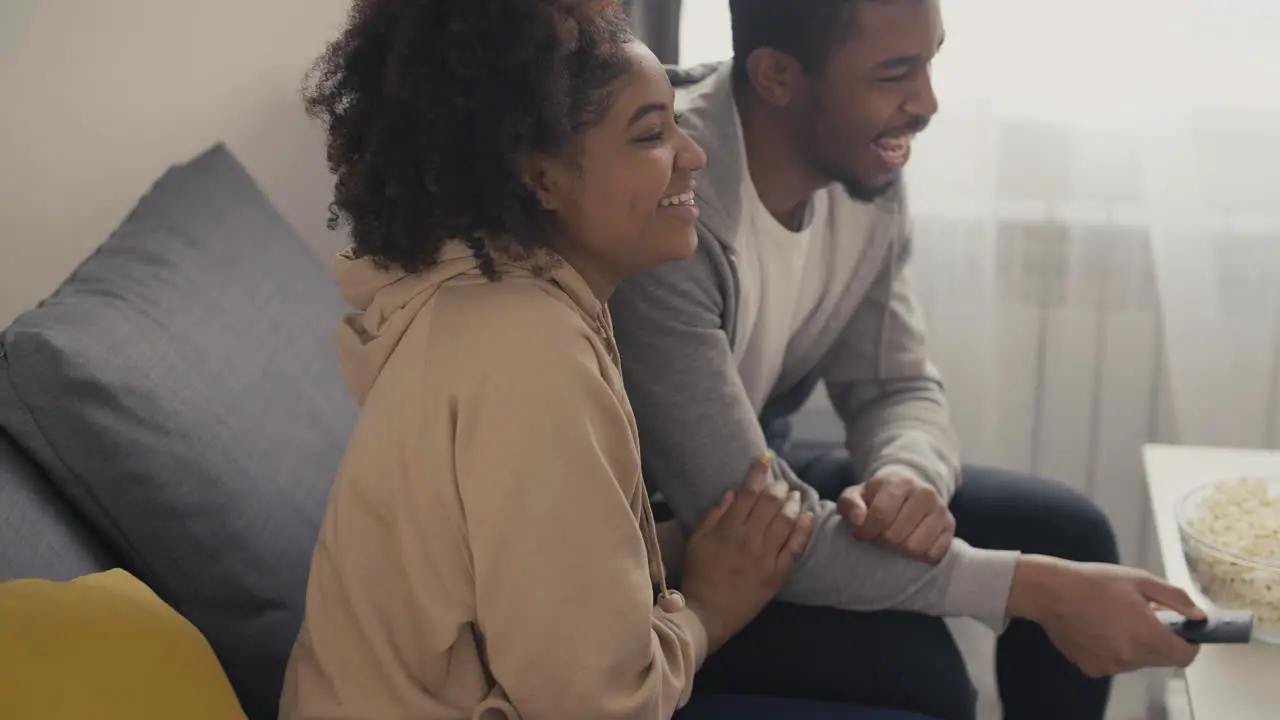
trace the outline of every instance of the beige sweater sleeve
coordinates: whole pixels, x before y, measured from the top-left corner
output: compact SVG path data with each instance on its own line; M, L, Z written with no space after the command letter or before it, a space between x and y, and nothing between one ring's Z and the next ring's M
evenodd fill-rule
M458 479L473 557L478 623L491 673L524 720L618 719L667 720L689 699L694 675L706 653L706 631L693 612L666 613L655 606L642 535L629 500L638 482L639 460L626 413L603 378L589 344L576 337L579 353L549 339L484 377L458 405L456 450Z

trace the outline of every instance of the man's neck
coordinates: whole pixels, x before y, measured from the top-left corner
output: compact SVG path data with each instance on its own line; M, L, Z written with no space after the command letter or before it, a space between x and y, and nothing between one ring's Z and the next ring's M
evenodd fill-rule
M775 111L759 102L750 88L736 86L734 92L742 129L749 176L763 205L784 227L797 228L812 194L828 184L803 162L793 146L789 130Z

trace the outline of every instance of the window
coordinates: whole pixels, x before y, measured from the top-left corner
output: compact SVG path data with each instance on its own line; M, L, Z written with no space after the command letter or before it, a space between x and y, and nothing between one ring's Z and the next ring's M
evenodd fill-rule
M728 0L687 0L682 3L679 36L679 49L680 65L687 66L732 58L732 39Z

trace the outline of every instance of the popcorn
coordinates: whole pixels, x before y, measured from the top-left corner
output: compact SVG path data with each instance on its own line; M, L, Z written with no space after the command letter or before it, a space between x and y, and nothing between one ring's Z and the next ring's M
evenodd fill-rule
M1221 608L1251 610L1254 614L1254 637L1280 641L1280 484L1257 478L1240 478L1215 484L1192 494L1188 499L1184 518L1183 549L1191 575L1204 595Z

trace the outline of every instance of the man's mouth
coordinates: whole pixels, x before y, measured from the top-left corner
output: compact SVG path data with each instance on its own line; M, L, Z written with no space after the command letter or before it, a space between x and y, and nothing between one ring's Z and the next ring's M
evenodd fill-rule
M900 168L906 165L910 157L912 140L915 133L905 133L894 136L882 137L869 144L872 149L885 164L894 168Z

